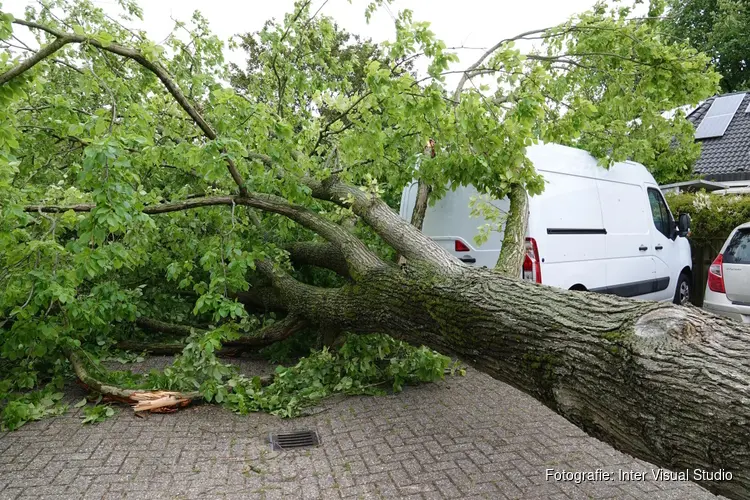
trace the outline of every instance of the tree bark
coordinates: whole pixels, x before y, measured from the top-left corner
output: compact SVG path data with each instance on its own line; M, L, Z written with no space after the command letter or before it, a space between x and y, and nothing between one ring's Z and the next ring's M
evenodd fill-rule
M427 183L419 179L418 184L418 190L415 205L411 219L411 224L420 231L422 230L430 195L432 190L431 186Z
M417 196L411 218L410 224L421 232L422 230L425 217L429 202L429 198L432 191L431 185L419 179ZM400 254L397 258L398 265L403 265L406 261L405 257Z
M510 204L504 228L504 235L500 254L495 269L504 276L518 278L520 274L526 253L525 240L528 224L528 198L526 190L520 185L514 185L509 192Z
M342 253L332 243L302 242L297 242L284 248L289 252L291 263L295 266L309 265L328 269L344 277L350 277L348 268L348 264Z
M312 321L336 321L339 328L357 333L380 332L456 356L481 371L527 392L589 433L634 456L674 470L702 469L712 474L722 469L733 474L731 482L706 479L697 481L712 491L734 498L747 498L750 490L750 384L750 328L693 309L584 292L564 291L500 276L495 271L471 268L447 274L429 265L407 263L402 272L386 269L372 271L360 283L337 289L316 289L279 274L274 281L293 312Z

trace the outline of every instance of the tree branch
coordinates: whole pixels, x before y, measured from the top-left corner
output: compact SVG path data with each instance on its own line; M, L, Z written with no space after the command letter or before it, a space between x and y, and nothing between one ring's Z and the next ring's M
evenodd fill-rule
M56 52L66 45L75 41L67 36L59 36L53 41L19 64L2 74L0 74L0 86L19 76Z
M235 354L249 350L262 348L285 339L307 327L306 321L294 315L289 315L284 319L262 328L258 331L251 334L245 335L236 340L223 342L219 354ZM143 329L186 337L195 332L205 332L205 330L185 325L167 323L149 318L142 317L137 319L136 324ZM152 354L171 355L181 353L186 345L179 342L163 344L132 342L120 342L116 346L121 349L150 352Z
M140 317L136 319L136 325L143 329L169 334L176 335L183 337L187 337L195 331L203 331L202 329L191 326L168 323L146 317Z
M500 41L483 53L477 61L467 68L464 72L454 92L453 100L457 100L466 82L474 76L474 71L489 57L503 45L509 42L518 40L530 35L541 33L549 30L551 28L546 28L542 29L538 29L525 32L510 38L506 39Z
M304 318L321 329L325 330L336 324L337 319L331 315L331 308L339 301L345 301L346 291L340 288L324 288L306 284L297 280L284 270L276 267L272 261L266 259L255 262L256 270L270 281L278 296L291 313Z
M73 351L67 355L77 377L88 389L121 402L137 405L145 401L153 401L161 398L163 403L160 407L186 406L193 400L203 398L199 392L192 392L184 393L168 391L156 391L125 389L111 385L95 377L88 369L89 364L86 360L86 354L82 351Z
M197 110L193 107L163 66L157 61L152 61L136 50L116 43L104 44L90 37L68 33L34 22L16 19L12 23L43 31L56 37L56 39L22 64L0 75L0 85L28 70L42 60L52 55L65 45L71 43L87 43L102 50L110 52L132 60L154 74L162 83L171 95L202 131L207 138L214 141L218 137L215 131ZM247 193L243 178L232 159L227 157L225 160L231 176L239 188L242 195Z
M284 248L289 252L292 264L296 266L309 265L323 268L331 270L344 277L349 277L347 262L344 256L336 246L330 243L302 242L297 242Z
M382 238L390 245L408 259L419 260L437 265L447 270L461 266L460 261L445 251L432 240L408 222L402 219L380 199L367 194L361 190L341 182L334 175L325 181L321 181L308 177L302 180L304 184L311 188L313 197L323 200L329 201L341 206L350 207L355 214L359 216Z
M287 312L288 308L280 296L277 290L270 286L253 286L248 291L232 292L228 293L230 298L235 298L247 308L265 313L273 311L276 312Z
M201 207L223 205L242 205L282 215L315 232L338 247L352 270L358 273L363 273L373 268L386 267L385 263L366 246L363 242L340 226L326 219L305 207L289 204L285 199L272 195L257 193L249 193L245 196L224 196L199 198L147 206L141 212L148 214L159 214L187 210ZM49 213L62 213L71 210L75 212L89 212L95 208L96 204L80 204L69 206L45 206L37 205L24 207L24 211L28 212Z

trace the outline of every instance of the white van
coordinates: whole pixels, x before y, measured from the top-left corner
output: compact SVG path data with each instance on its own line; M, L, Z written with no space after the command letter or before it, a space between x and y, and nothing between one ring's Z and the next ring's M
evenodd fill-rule
M552 144L528 147L527 155L546 182L543 194L529 197L529 223L526 241L527 253L522 272L522 278L565 289L586 290L652 300L687 303L692 289L691 252L686 236L689 228L689 216L681 216L678 227L654 179L644 166L633 162L616 163L609 169L599 166L596 159L583 150ZM448 193L427 210L423 227L425 233L468 265L494 267L499 255L503 234L494 230L485 244L477 245L474 238L487 221L480 217L470 217L470 197L478 195L474 187L460 187ZM410 221L416 198L417 182L412 182L403 191L400 212L401 217ZM509 199L492 201L501 210L508 210Z

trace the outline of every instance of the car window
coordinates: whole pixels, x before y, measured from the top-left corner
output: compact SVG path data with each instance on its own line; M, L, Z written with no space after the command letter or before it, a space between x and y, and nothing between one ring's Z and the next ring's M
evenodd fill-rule
M666 237L670 237L670 228L671 218L665 202L661 194L658 190L649 187L648 192L649 200L654 224L659 231Z
M750 230L743 229L737 231L732 238L723 255L723 260L725 263L750 264Z

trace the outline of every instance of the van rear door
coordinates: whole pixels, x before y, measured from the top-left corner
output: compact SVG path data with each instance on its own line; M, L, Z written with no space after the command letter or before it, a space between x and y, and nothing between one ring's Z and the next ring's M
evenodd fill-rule
M605 253L605 231L602 219L601 205L595 178L552 171L538 168L537 172L544 176L545 188L541 195L529 197L529 221L528 236L537 242L541 265L542 283L566 289L575 286L582 286L589 290L606 286ZM571 163L571 171L577 166Z
M750 228L744 228L736 231L729 243L723 255L723 274L727 298L734 303L750 304Z
M499 256L503 235L502 231L490 231L488 240L480 245L476 243L475 238L479 233L479 227L492 223L481 217L472 217L470 208L471 198L479 194L473 186L465 187L460 186L453 190L448 187L448 192L432 206L428 206L423 224L423 232L447 251L469 265L494 268ZM417 194L418 185L415 180L403 190L399 216L406 220L411 220ZM492 204L502 212L509 210L509 200L505 198L501 200L491 200Z

